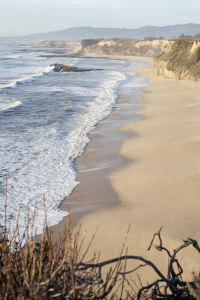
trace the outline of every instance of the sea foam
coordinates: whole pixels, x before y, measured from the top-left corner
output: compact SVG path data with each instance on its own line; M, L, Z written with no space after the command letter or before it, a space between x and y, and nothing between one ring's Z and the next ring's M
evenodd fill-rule
M1 85L0 84L0 89L11 88L16 88L18 84L20 84L33 81L47 73L49 73L53 71L53 67L51 66L52 67L42 68L41 67L41 72L34 74L28 75L28 76L17 79L12 80L8 83Z
M77 58L53 56L46 59L46 49L40 51L45 55L45 59L41 58L39 52L19 51L15 43L9 47L4 47L2 52L8 57L13 58L9 60L0 60L1 97L0 104L0 112L9 111L0 115L0 125L1 129L0 142L0 154L3 159L0 162L1 169L0 180L0 194L2 203L5 198L5 178L8 177L7 212L8 219L12 231L14 230L19 206L21 206L19 222L20 233L24 232L28 208L32 214L37 200L37 219L38 233L42 231L44 218L43 199L45 195L47 216L51 226L56 224L68 213L59 209L59 205L63 199L71 193L78 183L76 178L77 174L73 161L84 152L85 147L89 141L88 133L94 128L95 124L107 116L115 106L119 88L126 79L126 75L116 71L95 71L79 73L54 73L49 65L57 62L65 64L73 64L80 68L110 69L123 67L126 62L117 60ZM4 215L4 207L0 208L0 221ZM15 109L20 105L20 109Z
M95 124L107 116L112 110L116 103L117 91L120 82L125 80L126 76L120 72L110 71L108 80L101 82L93 102L88 103L86 110L79 117L76 121L76 126L64 139L56 128L37 127L33 130L30 128L26 133L27 138L20 135L16 136L11 133L8 142L12 141L11 146L4 145L4 149L11 147L9 153L5 153L6 161L1 163L3 169L9 168L11 176L9 176L8 185L8 204L7 213L10 218L14 220L17 213L18 204L25 208L29 205L30 211L34 212L35 203L37 200L38 212L38 219L37 223L38 229L38 233L42 231L44 218L43 205L43 195L45 195L48 219L51 225L57 224L67 213L58 209L61 201L70 194L78 183L76 179L77 174L73 166L73 160L82 154L86 145L89 141L88 133L93 129ZM27 213L26 208L21 211L20 225L22 229ZM11 222L11 229L14 230L14 222ZM17 158L23 156L23 161Z
M0 112L2 112L9 109L14 108L22 104L22 102L20 101L9 101L2 103L2 101L0 101Z

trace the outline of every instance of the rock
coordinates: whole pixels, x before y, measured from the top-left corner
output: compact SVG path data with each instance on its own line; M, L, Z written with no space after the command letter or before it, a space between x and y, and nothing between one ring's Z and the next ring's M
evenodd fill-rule
M61 64L55 63L57 64L50 65L54 67L53 70L56 72L82 72L91 71L91 69L84 69L78 68L72 65L67 64L63 65L65 64Z

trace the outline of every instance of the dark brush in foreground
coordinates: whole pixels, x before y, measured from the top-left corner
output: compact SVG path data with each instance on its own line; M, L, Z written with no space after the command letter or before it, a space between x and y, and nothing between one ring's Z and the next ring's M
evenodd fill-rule
M5 218L4 231L1 235L0 240L0 299L75 299L181 299L200 299L200 283L199 278L195 277L195 282L188 283L183 281L181 277L183 270L176 256L181 250L191 245L200 253L200 249L196 240L189 239L186 241L171 254L169 250L163 247L160 233L161 229L153 237L148 250L152 247L155 237L158 236L159 241L159 245L154 247L159 251L165 251L169 259L167 277L165 277L153 263L139 256L128 255L126 249L126 255L122 256L127 235L119 257L103 262L99 262L95 254L88 263L83 261L94 238L94 235L84 254L81 255L81 249L84 238L79 242L80 227L72 233L70 229L70 217L68 217L67 229L63 228L61 241L59 246L53 243L53 233L50 227L48 226L46 217L43 231L40 243L35 243L35 239L33 235L34 217L31 222L28 211L26 230L20 239L18 224L19 214L16 224L16 229L11 238L7 239L6 218L6 204L5 207ZM131 276L138 268L147 266L151 266L159 278L147 286L137 286ZM129 260L136 260L144 262L132 271L126 272L126 268ZM102 268L107 265L112 265L106 276L102 276Z

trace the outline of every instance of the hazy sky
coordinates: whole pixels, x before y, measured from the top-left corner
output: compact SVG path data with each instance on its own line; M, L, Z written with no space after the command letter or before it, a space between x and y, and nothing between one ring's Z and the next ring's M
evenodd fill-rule
M200 23L200 0L111 0L0 0L0 36L19 36L33 33L46 32L66 29L71 27L84 26L99 27L136 28L148 25L159 26L192 23Z

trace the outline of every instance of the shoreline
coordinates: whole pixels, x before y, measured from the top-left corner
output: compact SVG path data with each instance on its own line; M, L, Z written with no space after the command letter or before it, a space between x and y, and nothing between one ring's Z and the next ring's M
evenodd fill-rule
M82 217L95 211L108 209L120 204L120 200L117 193L116 194L107 176L117 168L129 163L129 160L120 155L119 153L121 146L121 140L129 136L130 134L119 133L118 129L124 124L142 119L139 115L135 114L135 112L142 109L138 106L142 104L140 94L143 92L141 87L136 88L133 92L134 96L128 94L124 96L123 91L124 87L122 87L119 92L116 105L108 116L95 125L95 127L89 134L90 141L87 145L82 155L75 160L75 168L77 172L77 181L80 182L74 189L72 193L62 201L59 207L63 210L70 210L71 220L71 227L73 230L80 221ZM63 225L67 223L66 217L56 225L52 226L52 227L56 241L62 229ZM129 70L113 69L113 71L125 72L129 73ZM80 211L80 206L83 211Z
M109 178L114 189L118 193L121 203L111 209L97 212L84 216L82 220L82 231L87 230L86 246L90 240L95 228L99 227L95 240L86 259L90 257L95 250L101 252L101 261L113 258L119 255L129 224L131 224L131 229L126 244L129 254L142 256L154 262L164 274L166 272L167 260L165 254L152 249L149 253L147 249L154 234L163 226L162 234L163 245L172 251L181 244L183 239L192 238L200 240L199 202L200 188L199 182L200 174L199 162L200 160L199 145L200 118L199 120L200 104L199 94L200 84L193 81L166 79L154 75L150 66L142 68L132 70L140 75L149 78L150 86L144 88L142 96L144 104L138 105L144 109L136 113L144 117L142 121L126 124L119 128L120 132L133 134L131 136L123 140L120 154L130 160L129 164L119 168L110 174ZM200 272L199 254L191 247L178 256L181 264L185 271L183 276L184 280L190 280L192 271ZM148 267L138 272L145 284L149 277L154 278L154 273ZM135 268L139 264L129 263L129 269ZM143 58L138 58L141 62ZM144 62L148 59L144 58Z
M126 244L129 254L142 256L158 265L162 273L166 272L167 260L166 255L153 249L149 253L147 249L154 233L158 232L161 226L164 226L162 231L163 245L172 251L181 244L182 239L193 238L198 241L200 238L199 203L200 187L199 183L200 175L199 161L200 157L199 150L199 138L200 122L199 118L200 106L199 92L200 84L196 82L171 79L167 79L153 75L152 68L149 66L132 70L143 77L149 78L150 86L144 88L142 98L144 104L138 106L144 109L136 113L144 119L139 122L126 123L117 130L121 133L129 134L129 137L123 139L119 154L129 160L129 163L116 169L108 176L112 186L119 196L121 203L114 207L108 209L96 211L86 215L81 219L82 227L82 234L86 229L85 247L89 242L97 227L98 231L95 239L87 255L86 260L93 256L94 251L101 251L100 261L118 257L124 241L129 224L132 224ZM178 259L185 271L183 279L190 280L192 271L200 271L199 257L192 247L182 252ZM141 277L142 282L147 282L149 277L154 278L154 272L145 267L145 271L137 272ZM148 58L128 57L127 59L147 62ZM129 269L135 268L139 264L129 263ZM124 60L126 57L113 56L114 59L120 58Z

